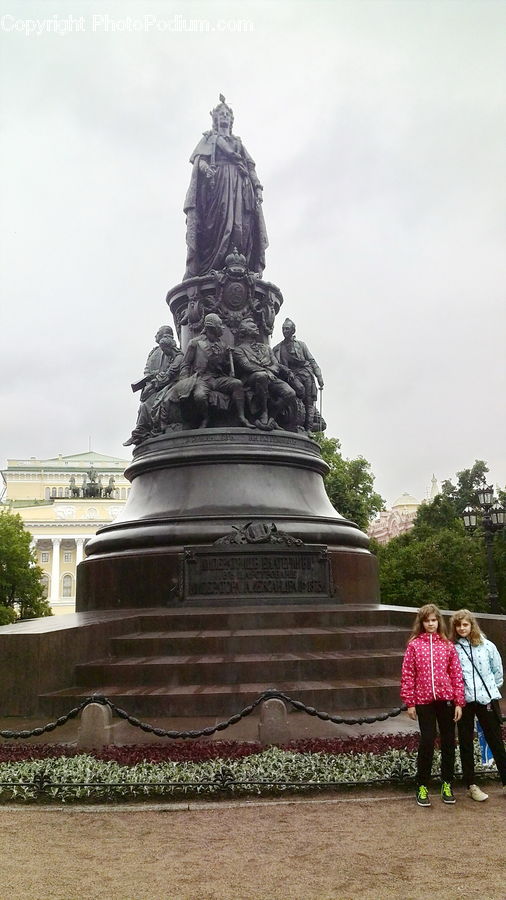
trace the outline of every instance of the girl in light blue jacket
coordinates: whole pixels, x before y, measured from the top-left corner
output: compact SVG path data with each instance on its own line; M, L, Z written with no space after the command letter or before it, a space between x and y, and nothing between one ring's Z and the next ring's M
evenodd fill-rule
M503 683L503 668L501 658L496 646L484 636L473 613L465 608L453 614L450 625L450 635L455 644L461 665L465 685L466 703L460 720L457 724L459 739L459 747L464 780L468 788L469 797L477 801L483 801L489 798L474 782L474 718L478 719L493 756L506 794L506 751L501 731L501 715L499 701L501 697L500 688Z

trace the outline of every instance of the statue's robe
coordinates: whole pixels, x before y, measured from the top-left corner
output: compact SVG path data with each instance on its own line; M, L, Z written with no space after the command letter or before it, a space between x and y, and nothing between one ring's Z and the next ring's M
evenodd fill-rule
M265 252L268 242L261 204L256 201L256 188L260 186L253 160L238 137L218 135L214 132L206 132L190 158L193 167L191 179L184 206L187 222L187 266L184 279L206 274L213 269L218 270L224 268L226 256L236 248L245 256L249 270L262 273L265 266ZM202 162L216 168L214 176L209 179L203 170Z

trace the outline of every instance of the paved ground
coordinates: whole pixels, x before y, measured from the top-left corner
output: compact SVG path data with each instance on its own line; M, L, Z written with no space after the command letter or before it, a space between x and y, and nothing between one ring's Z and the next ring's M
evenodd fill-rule
M505 828L506 799L494 783L487 803L475 804L459 792L457 805L446 808L436 796L431 810L417 807L411 794L364 790L328 799L234 804L116 808L48 808L18 807L0 808L2 847L0 866L0 900L359 900L506 900Z

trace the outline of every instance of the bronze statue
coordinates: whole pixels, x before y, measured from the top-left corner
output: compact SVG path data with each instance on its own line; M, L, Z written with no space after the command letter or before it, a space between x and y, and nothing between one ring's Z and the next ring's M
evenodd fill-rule
M124 446L137 445L162 429L159 420L161 403L164 398L159 395L177 379L182 358L182 354L173 336L173 329L169 326L162 326L158 331L155 337L158 346L151 351L147 359L144 378L132 386L132 390L136 391L142 388L141 398L136 425L127 441L124 442Z
M220 103L211 111L212 129L204 133L190 159L193 167L190 185L185 199L187 256L185 280L224 268L226 256L236 247L245 256L248 270L262 274L265 264L265 252L268 242L262 210L262 188L255 170L255 164L239 137L232 134L233 112L220 94Z
M241 325L237 335L238 342L233 352L236 373L242 377L249 397L252 414L256 417L255 426L265 430L271 430L277 427L277 419L280 412L285 411L284 427L290 429L296 428L297 412L296 391L286 382L292 378L290 372L279 363L270 347L260 341L258 326L251 320L246 319Z
M166 336L172 340L175 347L173 328L167 324L159 328L155 336L156 346L149 352L144 371L144 377L132 385L132 390L134 393L141 389L140 401L144 403L157 389L157 382L159 378L172 362L172 352L166 355L161 344L161 340Z
M192 176L184 207L187 218L187 266L184 283L169 291L168 300L184 351L178 349L171 326L162 326L155 336L157 346L148 355L143 378L131 386L134 391L142 390L136 426L124 446L137 445L147 439L169 431L235 426L268 430L279 428L293 431L318 430L322 422L315 408L316 393L315 380L324 387L320 370L304 343L295 339L295 325L287 319L283 326L284 341L272 350L269 342L283 298L277 286L262 280L268 242L262 212L262 190L253 161L239 138L232 133L234 114L221 94L219 104L211 111L212 129L204 133L191 158Z
M70 495L73 499L79 497L79 493L80 493L79 489L76 484L76 480L74 475L73 474L70 478L69 483Z
M306 431L315 430L314 423L319 418L315 405L317 394L315 383L315 377L321 390L324 385L321 371L304 342L295 339L296 327L292 320L286 318L282 327L284 340L274 347L274 353L281 364L287 367L299 381L303 388L303 399L305 410L305 418L304 427Z
M216 299L208 296L202 296L199 285L192 285L188 290L188 304L179 321L179 333L182 325L187 325L191 338L198 336L201 333L204 326L204 319L206 314L215 311L216 305Z
M173 399L177 398L181 401L190 401L189 405L198 420L197 428L208 428L210 399L211 392L216 392L227 397L236 414L239 424L249 428L253 427L244 416L244 390L241 381L233 376L232 353L222 338L223 326L221 318L215 314L208 314L204 320L204 329L200 336L193 338L189 343L180 370L180 379L173 389Z
M108 486L104 489L103 493L104 497L109 498L113 496L115 488L115 479L113 475L111 475L108 480Z

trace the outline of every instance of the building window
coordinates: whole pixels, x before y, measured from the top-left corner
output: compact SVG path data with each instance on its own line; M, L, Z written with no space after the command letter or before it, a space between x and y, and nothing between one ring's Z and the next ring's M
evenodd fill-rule
M62 498L63 496L63 488L60 487L58 490L58 497Z
M44 599L47 599L49 591L49 576L46 574L41 577L41 583L43 587L43 595Z
M68 598L72 597L72 584L73 580L71 574L64 574L62 581L62 598Z
M49 561L49 552L47 551L42 551L40 555L41 559L41 563L48 563Z
M70 496L70 490L69 488L65 488L65 498L69 498Z
M72 561L72 552L70 551L64 551L63 555L63 559L64 563L71 563Z
M50 499L50 490L47 486L45 489L45 499L48 500Z
M57 496L57 490L54 486L51 490L51 496L52 498L56 498Z

